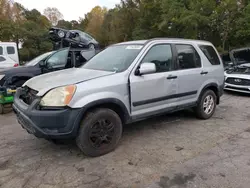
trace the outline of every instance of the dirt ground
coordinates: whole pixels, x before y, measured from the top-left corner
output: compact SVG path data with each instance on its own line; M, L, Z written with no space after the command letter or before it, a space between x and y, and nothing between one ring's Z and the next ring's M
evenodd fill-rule
M122 140L118 148L113 152L101 157L89 158L83 155L73 143L66 143L62 145L56 145L45 140L36 138L25 131L16 121L15 115L11 113L0 117L0 188L66 188L70 187L89 188L120 188L155 187L159 188L180 187L195 187L199 188L218 187L249 187L250 175L250 96L228 93L223 96L222 101L213 118L207 121L197 120L190 111L184 111L169 115L162 116L125 126Z

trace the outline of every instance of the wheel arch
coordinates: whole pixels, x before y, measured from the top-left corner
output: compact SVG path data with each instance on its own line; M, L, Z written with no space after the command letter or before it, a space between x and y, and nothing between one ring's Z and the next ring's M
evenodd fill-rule
M216 83L210 83L206 85L205 85L201 91L198 99L199 100L201 99L202 95L205 91L209 89L213 91L215 94L217 98L217 99L216 103L219 104L220 104L220 89L218 84Z
M118 99L112 98L108 98L106 99L102 99L94 101L91 102L84 106L82 109L80 117L81 119L85 116L83 115L89 111L92 111L93 109L100 108L108 108L114 111L118 114L121 119L124 125L125 124L129 122L131 118L127 109L124 103Z

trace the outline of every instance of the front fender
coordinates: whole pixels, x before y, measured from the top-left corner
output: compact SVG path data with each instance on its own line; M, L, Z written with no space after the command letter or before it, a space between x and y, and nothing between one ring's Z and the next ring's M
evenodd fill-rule
M102 103L107 102L105 103L112 102L122 104L125 108L128 113L129 111L129 103L129 97L128 95L124 96L122 96L116 93L112 92L98 92L100 93L96 93L90 94L86 96L74 96L72 100L69 105L69 107L74 108L84 108L91 103L97 103L99 100L98 105L100 105L102 101Z

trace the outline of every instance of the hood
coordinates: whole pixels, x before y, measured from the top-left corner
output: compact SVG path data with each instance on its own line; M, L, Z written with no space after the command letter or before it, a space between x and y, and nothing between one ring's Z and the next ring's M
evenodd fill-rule
M10 75L20 73L27 73L32 69L35 67L22 66L18 66L20 67L15 67L3 69L0 69L0 75Z
M115 74L114 72L110 72L97 70L93 70L81 68L71 68L73 69L68 69L60 71L58 71L46 74L35 77L27 81L24 85L37 91L38 91L38 96L43 96L45 93L54 88L62 86L74 84L82 82L101 77L109 75Z

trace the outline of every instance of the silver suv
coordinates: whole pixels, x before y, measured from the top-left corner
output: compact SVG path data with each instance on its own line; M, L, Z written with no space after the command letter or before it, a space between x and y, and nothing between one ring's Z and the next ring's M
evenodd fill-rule
M97 156L105 154L115 149L122 135L123 125L164 113L176 111L192 107L198 118L207 119L212 116L223 92L224 82L224 71L223 64L215 48L210 42L179 39L153 39L138 41L126 42L112 45L92 58L84 66L38 76L26 82L16 93L13 106L19 122L28 132L38 137L52 140L73 138L81 150L88 156Z

